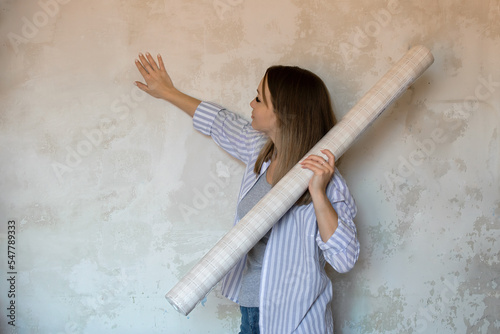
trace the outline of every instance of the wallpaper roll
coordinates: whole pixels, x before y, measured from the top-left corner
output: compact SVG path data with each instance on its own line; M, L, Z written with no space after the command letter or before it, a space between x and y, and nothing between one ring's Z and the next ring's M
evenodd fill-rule
M176 310L185 315L189 314L194 308L230 270L272 227L292 206L300 197L307 188L313 173L297 164L238 222L166 295L167 300L171 303ZM364 96L304 157L314 154L322 156L321 149L329 149L338 159L347 149L382 112L395 100L433 63L433 57L429 50L422 46L417 46L410 49Z

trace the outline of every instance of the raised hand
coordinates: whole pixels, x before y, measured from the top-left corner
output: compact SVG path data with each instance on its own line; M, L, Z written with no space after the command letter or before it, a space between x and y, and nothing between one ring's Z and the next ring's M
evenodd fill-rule
M314 173L309 183L308 189L311 195L319 231L321 237L324 242L327 242L335 232L338 226L338 215L329 200L326 194L326 188L334 173L335 169L335 157L331 151L326 149L320 151L328 157L328 161L317 155L311 155L309 156L301 162L303 168L313 171Z
M330 150L320 150L328 157L328 161L317 155L311 155L309 156L301 162L302 168L308 169L314 172L314 174L309 183L308 188L309 191L313 197L318 194L325 192L326 188L334 173L335 169L335 158L333 154Z
M195 98L181 92L175 88L172 81L165 68L161 55L157 55L158 61L158 65L152 56L148 52L145 56L141 53L135 63L139 71L143 77L146 83L145 84L136 80L135 84L142 90L154 97L163 99L178 107L192 117L201 101Z
M146 83L145 84L136 80L135 84L142 90L154 97L164 99L168 101L171 95L175 92L175 88L170 77L165 68L161 55L158 55L158 65L152 56L148 52L145 56L141 53L135 63L139 71L143 77Z

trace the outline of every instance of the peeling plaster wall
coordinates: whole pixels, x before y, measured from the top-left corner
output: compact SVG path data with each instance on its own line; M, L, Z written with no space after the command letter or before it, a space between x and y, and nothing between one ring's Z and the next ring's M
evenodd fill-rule
M239 327L239 310L215 289L188 317L180 316L163 296L230 227L243 167L192 128L191 120L173 107L145 95L131 84L140 77L133 63L138 52L162 53L175 84L184 91L202 99L218 102L248 117L254 92L266 68L274 64L295 64L319 73L329 87L339 119L410 46L423 43L432 50L436 62L347 152L340 167L360 208L356 221L362 246L359 262L349 274L329 273L334 283L334 309L336 333L498 333L500 329L500 241L500 136L500 1L402 0L311 1L177 0L89 1L65 0L18 1L2 0L0 4L0 95L1 227L0 332L8 333L236 333ZM8 220L16 220L15 267L15 328L9 325L8 238Z

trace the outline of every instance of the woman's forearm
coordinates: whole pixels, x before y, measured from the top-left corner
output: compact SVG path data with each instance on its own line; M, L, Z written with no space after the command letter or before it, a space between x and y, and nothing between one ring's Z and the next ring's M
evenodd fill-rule
M177 90L177 91L169 95L169 98L165 100L176 106L190 116L193 117L195 112L201 101L193 97L183 93Z
M315 194L311 193L312 200L316 216L319 231L321 238L323 242L327 242L335 232L338 226L338 217L337 213L333 207L327 196L325 192Z

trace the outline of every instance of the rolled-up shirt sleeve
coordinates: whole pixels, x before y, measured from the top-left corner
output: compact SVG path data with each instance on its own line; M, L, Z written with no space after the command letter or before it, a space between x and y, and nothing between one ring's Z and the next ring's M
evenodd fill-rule
M193 117L193 124L194 128L204 134L212 137L216 144L234 157L248 164L254 149L255 144L264 137L261 133L253 129L250 122L242 117L216 104L207 102L202 102L197 108Z
M197 108L193 117L193 125L195 129L206 135L211 135L211 131L214 121L218 114L223 108L213 103L201 102Z

